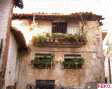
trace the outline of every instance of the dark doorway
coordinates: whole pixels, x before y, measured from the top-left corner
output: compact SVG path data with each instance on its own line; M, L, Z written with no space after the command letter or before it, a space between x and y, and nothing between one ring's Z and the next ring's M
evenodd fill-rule
M36 80L36 89L55 89L55 80Z

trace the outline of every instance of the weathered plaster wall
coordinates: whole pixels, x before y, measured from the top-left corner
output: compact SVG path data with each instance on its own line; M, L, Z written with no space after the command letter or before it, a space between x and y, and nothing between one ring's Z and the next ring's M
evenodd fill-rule
M102 45L101 30L98 25L98 22L96 21L90 21L86 24L84 32L85 31L88 34L86 34L88 42L87 43L85 46L78 48L41 48L30 46L32 50L30 55L23 57L20 62L19 69L19 74L17 86L17 89L25 89L25 88L27 84L31 84L35 85L35 80L41 79L44 80L48 79L49 80L56 80L56 84L58 85L60 84L66 86L74 86L76 87L86 85L86 83L91 82L104 82L104 67L103 62L104 64L103 56ZM55 66L51 69L45 69L41 70L37 69L34 69L31 64L31 60L32 60L35 53L51 53L55 54L54 62L55 61L63 61L63 58L64 54L77 53L81 54L84 58L85 60L85 62L82 69L78 70L64 70L60 64L60 63L55 64Z
M76 23L72 21L73 22L68 22L67 25L67 30L68 28L67 32L68 34L72 34L80 32L79 31L79 27L78 23Z
M6 48L6 37L7 37L7 33L11 22L11 17L12 17L12 8L13 8L13 3L12 3L13 0L8 0L7 2L4 2L4 3L0 3L0 39L3 39L3 52L7 51L7 49L5 49ZM2 60L0 60L0 65L2 63ZM2 59L2 56L1 59ZM8 39L8 38L7 38ZM5 55L5 54L4 55ZM2 55L3 56L3 55ZM5 59L4 59L5 60Z
M16 76L17 78L16 73L17 69L16 71L17 57L17 45L16 40L15 40L13 35L11 34L10 38L9 47L9 51L7 63L5 77L5 87L10 86L14 86L16 81Z
M9 29L11 25L9 24L11 24L11 20L13 7L13 0L7 0L9 1L3 0L1 2L3 1L3 3L0 3L0 40L3 39L3 45L2 52L0 60L0 89L2 89L3 85L4 87L4 83L5 79L4 81L5 70L7 61L8 48L10 35L9 37Z

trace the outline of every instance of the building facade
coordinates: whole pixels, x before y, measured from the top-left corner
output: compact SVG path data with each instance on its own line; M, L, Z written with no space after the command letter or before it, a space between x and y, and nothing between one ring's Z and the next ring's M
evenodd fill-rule
M102 33L100 28L102 17L91 13L77 13L68 15L56 14L44 14L38 13L36 14L14 14L13 19L13 25L17 28L23 30L27 33L26 40L29 40L29 46L31 50L30 54L21 58L18 62L19 69L16 84L17 89L28 89L28 87L43 89L45 88L50 89L48 88L53 89L56 87L63 87L67 88L68 87L73 88L84 87L90 83L91 84L93 83L104 82L104 58L102 48ZM14 25L16 21L19 22L18 26Z

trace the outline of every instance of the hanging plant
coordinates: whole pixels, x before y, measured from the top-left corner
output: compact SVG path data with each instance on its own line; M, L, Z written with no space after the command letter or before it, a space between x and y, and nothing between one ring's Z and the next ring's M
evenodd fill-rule
M50 68L52 64L53 58L53 56L51 55L45 55L38 57L38 56L34 58L33 62L32 62L34 67L37 68L41 69Z
M32 41L35 46L39 46L39 47L43 46L43 44L47 41L47 37L41 35L37 37L35 35L32 39Z
M64 60L62 64L63 64L65 70L66 69L80 69L84 63L84 59L82 58L78 58L70 59L68 58Z
M78 45L82 45L86 43L87 42L85 34L66 34L58 33L48 34L48 33L45 35L34 36L32 39L32 41L35 46L40 46L38 47L42 46L46 46L47 44L50 45L56 44L57 45L58 44L60 45L63 44L61 45L66 44L64 45L69 44L74 44L74 48L76 44L76 47Z

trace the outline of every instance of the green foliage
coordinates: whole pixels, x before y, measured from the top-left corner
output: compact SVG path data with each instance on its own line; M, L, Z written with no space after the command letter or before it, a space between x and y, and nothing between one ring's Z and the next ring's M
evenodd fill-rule
M43 43L46 42L47 38L48 37L40 35L38 36L34 36L32 39L33 44L36 46L43 46Z
M63 61L63 65L65 69L80 69L84 63L84 59L82 58L77 58L71 59L67 58Z
M34 67L42 69L46 68L50 68L53 60L53 56L48 56L44 55L46 56L36 57L35 58L33 61L33 63Z
M53 33L51 34L47 33L46 35L34 36L32 40L33 44L37 46L43 46L48 43L51 42L55 43L57 41L60 43L71 43L80 44L81 42L84 43L85 42L86 43L87 42L85 34L67 34L57 33Z
M38 39L37 41L40 43L42 43L46 41L48 39L44 36L38 36L37 40Z

